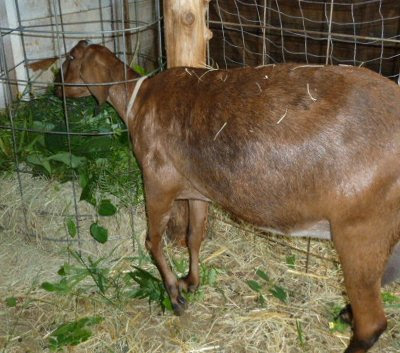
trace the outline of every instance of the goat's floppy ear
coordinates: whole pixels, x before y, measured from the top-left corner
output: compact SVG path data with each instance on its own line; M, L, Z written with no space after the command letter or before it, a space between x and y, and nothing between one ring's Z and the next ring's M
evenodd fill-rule
M73 59L81 59L85 51L89 44L88 41L84 40L82 40L78 42L72 49L69 54L72 58Z
M106 102L109 95L109 90L111 85L91 85L97 83L111 83L113 80L109 68L104 65L100 63L96 65L91 60L87 60L81 65L80 75L83 81L90 85L87 86L89 90L95 97L100 105Z

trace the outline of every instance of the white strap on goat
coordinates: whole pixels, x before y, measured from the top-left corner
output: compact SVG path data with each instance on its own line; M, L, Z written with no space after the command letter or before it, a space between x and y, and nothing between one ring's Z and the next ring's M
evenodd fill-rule
M129 124L129 120L128 115L131 110L133 106L140 88L140 87L145 79L148 77L146 76L142 76L141 78L136 81L136 84L133 91L127 106L126 112L126 116L125 114L128 124Z

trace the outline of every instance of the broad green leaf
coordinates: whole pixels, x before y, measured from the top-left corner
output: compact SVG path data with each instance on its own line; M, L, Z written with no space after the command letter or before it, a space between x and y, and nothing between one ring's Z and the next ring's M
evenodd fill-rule
M71 289L66 279L64 278L57 283L44 282L41 284L41 288L49 292L57 292L63 294L70 292Z
M90 233L94 239L100 243L104 244L108 239L108 230L105 228L101 226L96 223L93 223L90 227Z
M47 122L46 123L44 122L35 120L34 122L33 120L32 127L33 129L38 130L50 131L54 129L55 127L55 125L51 123Z
M51 292L55 291L55 285L49 282L44 282L41 284L41 288L47 291Z
M86 341L90 338L92 334L90 330L85 328L71 328L70 331L62 334L52 335L49 337L50 349L53 351L60 351L63 347L68 346L75 346L81 343Z
M61 152L47 158L48 160L52 160L56 161L61 162L73 168L74 169L80 166L86 161L86 157L78 157L74 155L67 152Z
M110 200L106 199L102 200L101 200L99 205L98 207L98 211L99 215L104 216L110 216L114 215L117 211L117 208L112 204Z
M73 238L76 236L77 232L77 228L75 223L73 219L72 218L68 218L66 224L67 222L67 227L69 235Z
M86 201L94 206L96 206L96 200L94 194L94 193L96 189L97 179L98 178L94 177L88 180L85 186L84 186L80 196L80 201Z
M271 281L270 280L269 277L267 273L259 269L256 272L257 275L261 278L267 282Z
M75 346L85 341L91 337L92 333L88 328L100 323L104 319L101 317L87 317L76 321L65 323L59 326L49 337L50 349L56 352L66 346Z
M251 280L249 280L246 282L251 289L257 292L261 292L259 291L263 288L262 287L257 281Z
M61 266L57 273L57 274L61 276L65 276L69 273L68 272L66 265L68 264L65 264Z
M17 299L14 297L9 297L5 299L6 306L9 307L15 307L17 303Z
M274 285L273 287L269 289L270 293L275 297L281 301L285 303L287 303L288 296L286 290L280 286Z
M51 173L51 167L49 162L47 158L39 154L32 154L34 155L29 155L27 158L27 162L29 163L43 167L50 175Z

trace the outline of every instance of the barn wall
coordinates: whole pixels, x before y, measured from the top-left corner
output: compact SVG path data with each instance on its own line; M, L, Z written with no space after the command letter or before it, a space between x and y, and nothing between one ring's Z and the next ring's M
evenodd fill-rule
M25 27L23 38L19 32L8 33L2 29L3 46L8 47L6 61L8 69L18 66L10 72L11 78L28 79L37 82L52 82L54 75L51 69L60 65L58 60L49 69L46 61L41 69L32 70L31 64L40 60L62 56L81 39L89 39L96 43L103 43L118 54L123 61L124 41L121 33L114 34L110 33L100 34L102 30L109 31L124 28L122 20L122 7L123 1L95 0L65 0L61 1L47 0L18 0L16 7L15 0L2 0L0 6L0 19L2 28L18 28L17 5L18 6L21 20L21 25ZM149 69L153 69L158 64L156 58L157 38L156 26L137 34L126 34L133 52L126 57L129 62L137 63ZM155 21L155 0L129 0L129 23L125 26L132 28ZM0 84L0 108L4 106L4 87ZM57 29L61 32L61 20L64 25L64 31L73 32L62 37L56 33ZM18 90L21 94L24 90L25 85L20 83ZM62 18L60 18L59 2L61 7ZM40 91L40 83L34 87ZM47 32L43 33L32 32L33 30Z

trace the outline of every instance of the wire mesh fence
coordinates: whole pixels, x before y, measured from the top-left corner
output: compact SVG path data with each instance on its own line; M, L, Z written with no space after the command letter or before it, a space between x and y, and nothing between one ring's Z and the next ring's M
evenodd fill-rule
M133 1L88 1L69 6L59 0L43 1L43 10L21 6L23 2L15 0L2 13L0 52L2 95L7 111L0 119L0 140L1 168L15 171L20 199L21 228L24 233L37 237L69 241L68 226L73 221L76 226L79 240L80 230L98 219L96 209L105 200L111 199L128 208L129 200L138 200L137 192L140 188L140 172L131 157L126 130L114 110L106 109L96 118L96 104L94 100L83 100L81 105L65 99L61 102L48 87L55 76L48 67L59 67L69 49L80 39L87 38L106 46L128 65L155 71L163 66L160 3L156 1L137 0ZM210 41L209 62L222 68L250 65L262 65L286 62L298 62L310 64L330 64L363 65L395 80L399 80L400 33L400 5L399 1L383 0L349 1L341 0L316 1L312 0L269 0L237 1L215 0L210 3L209 24L215 37ZM68 181L69 193L60 212L40 204L34 212L46 220L58 218L54 223L62 224L61 237L47 234L34 222L25 196L31 187L26 181L25 174L32 176L57 177L61 181ZM83 208L78 200L85 199L95 208ZM133 227L134 207L128 223ZM106 159L119 162L107 164ZM90 199L93 194L97 195L96 200Z
M98 107L95 100L90 97L75 100L55 97L53 83L55 74L70 48L84 37L109 47L124 62L142 73L155 72L163 67L160 3L156 0L86 0L68 3L60 0L38 0L31 8L22 0L0 1L0 101L6 108L0 115L0 233L5 230L54 243L72 243L89 255L102 253L88 234L94 229L95 236L101 240L103 236L102 226L108 229L114 242L108 259L112 263L111 274L119 266L123 274L131 270L131 260L141 252L139 241L135 253L130 248L131 235L140 233L140 240L146 230L143 202L140 171L132 155L126 128L112 107ZM215 350L240 351L244 345L254 347L254 351L304 351L301 321L308 337L311 331L317 332L305 341L306 347L330 346L332 351L343 349L343 344L329 332L321 334L320 326L329 323L317 313L326 311L340 300L336 297L342 288L337 278L338 268L331 247L321 242L269 238L269 242L245 241L255 235L265 235L247 225L235 223L218 209L211 212L211 222L219 223L218 234L220 240L203 251L204 269L209 271L221 261L228 270L224 276L227 290L211 290L212 296L207 298L209 305L199 305L196 310L200 324L184 328L179 334L190 338L180 349L195 351ZM214 0L210 3L209 24L214 34L209 50L209 63L222 68L252 65L265 65L292 61L309 64L346 64L367 66L394 80L399 80L399 34L400 4L396 1L372 1ZM134 350L144 342L142 351L177 348L175 335L169 340L171 319L134 302L133 310L126 310L128 321L120 326L131 330L116 329L124 336L112 335L109 346L103 335L91 346L97 349ZM247 289L252 270L265 266L268 257L268 272L277 284L286 283L293 299L289 308L281 302L275 307L271 300L266 311L252 304L256 295ZM35 343L43 341L43 328L48 332L54 331L57 316L67 316L61 308L68 301L75 304L71 312L75 318L85 305L106 316L109 309L101 311L98 300L82 304L73 296L64 296L65 303L52 306L58 315L50 315L47 305L36 312L27 311L24 326L39 337ZM32 263L40 260L26 255L17 246L15 251L27 260L25 277L35 277L38 267ZM113 332L120 317L119 310L111 310L119 315L108 319L113 323L105 331ZM227 318L225 305L227 300L239 310ZM15 343L24 337L24 344L31 349L28 332L12 338ZM130 250L122 255L113 250L122 243ZM396 327L389 344L397 351ZM154 322L162 334L157 336L161 340L154 340ZM307 269L310 256L310 274L305 276L303 268ZM47 252L41 260L47 264L50 259ZM119 277L118 269L112 280L117 284ZM305 299L320 306L310 308ZM12 255L12 269L19 257ZM179 259L171 248L171 259ZM199 337L193 337L192 332L200 332ZM87 298L96 297L91 290ZM209 332L202 335L204 326ZM216 307L224 308L218 314ZM154 268L149 259L146 264Z
M85 1L77 3L44 0L34 4L16 0L1 4L0 49L0 93L4 107L0 117L0 166L3 176L9 175L18 186L11 195L3 190L0 203L2 223L22 234L32 237L62 242L85 241L90 238L80 236L94 223L98 223L102 210L109 214L113 207L126 209L124 223L131 226L122 230L118 225L118 220L114 220L114 229L119 229L113 239L130 237L134 232L135 205L142 201L141 180L140 172L131 152L127 130L112 107L98 107L96 102L91 96L77 101L56 97L54 85L64 85L63 71L59 69L69 50L82 38L104 45L114 52L122 61L142 74L157 71L162 67L160 2L151 0L119 1ZM55 201L49 192L53 180L61 181L61 200ZM14 196L16 191L18 196L12 206L7 202ZM123 82L128 82L126 73ZM85 206L80 200L87 201Z
M210 45L210 56L221 67L231 67L247 65L261 65L286 62L299 62L311 64L337 64L365 66L395 80L399 79L400 33L400 2L390 0L328 0L324 1L306 0L263 0L245 1L241 0L229 1L217 0L210 3L210 27L214 33L214 38Z

